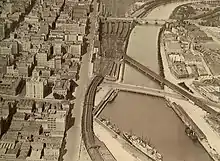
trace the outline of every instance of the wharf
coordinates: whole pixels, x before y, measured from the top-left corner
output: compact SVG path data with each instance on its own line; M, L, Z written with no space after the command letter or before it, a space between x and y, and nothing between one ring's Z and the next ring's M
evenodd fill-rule
M216 132L211 128L205 120L204 117L207 113L200 108L199 107L195 108L195 105L187 101L173 98L166 96L166 100L168 100L172 102L174 102L182 107L183 110L194 123L203 134L204 132L204 134L207 139L202 139L204 140L199 139L199 141L204 148L212 158L215 161L219 161L219 159L217 159L217 155L219 155L220 153L220 138ZM166 56L165 50L163 44L161 44L163 43L159 44L161 49L161 56L163 64L165 77L168 80L176 84L179 83L179 80L178 80L172 75L170 71L168 62ZM165 86L164 90L168 92L169 92L172 90ZM176 114L180 117L181 117L178 113ZM162 39L161 36L160 39Z
M105 143L107 147L112 153L117 160L136 161L151 161L153 160L147 157L141 152L139 151L126 141L121 136L116 133L111 129L103 124L100 120L96 119L95 118L94 125L94 131L97 137Z
M184 110L182 107L174 102L172 103L168 101L167 101L170 106L179 117L185 125L194 131L199 140L207 139L205 135L199 128L195 123Z

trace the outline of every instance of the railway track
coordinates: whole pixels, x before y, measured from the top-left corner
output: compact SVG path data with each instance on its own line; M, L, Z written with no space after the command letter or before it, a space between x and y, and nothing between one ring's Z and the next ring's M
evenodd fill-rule
M89 154L92 161L104 161L104 160L98 149L100 147L96 144L93 129L93 115L92 111L93 111L95 97L97 86L103 81L104 77L100 75L99 76L95 76L91 82L87 90L84 102L83 110L82 125L82 137L84 141L86 148Z

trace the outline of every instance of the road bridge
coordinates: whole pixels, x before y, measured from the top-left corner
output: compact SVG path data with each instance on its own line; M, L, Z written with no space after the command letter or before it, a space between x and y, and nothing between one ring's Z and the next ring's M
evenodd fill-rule
M167 96L179 99L186 99L180 95L176 93L167 92L161 89L157 89L148 87L146 87L135 85L121 83L105 82L100 85L102 86L107 86L113 88L118 89L122 91L131 92L142 94L146 94L159 97L163 97Z
M188 100L195 105L199 106L201 108L209 113L213 114L214 115L218 115L220 114L213 109L207 105L202 101L197 98L182 88L172 83L166 79L162 77L147 67L141 64L132 58L126 55L124 57L124 61L128 64L136 69L145 75L150 77L159 82L165 85L175 91Z
M163 1L156 1L152 3L148 3L150 2L148 1L146 2L130 15L128 16L135 17L146 17L148 13L149 13L155 8L159 7L159 6L168 4L172 3L176 3L176 1L168 1L170 2L166 1L167 2ZM217 1L215 0L182 0L179 5L187 4L188 3L199 3L203 2L210 3L214 3Z
M171 22L176 22L176 20L172 19L154 19L144 18L140 18L124 17L110 17L104 18L104 17L102 18L108 21L121 21L130 22L134 21L140 24L149 24L158 25L162 25L168 22L170 23Z

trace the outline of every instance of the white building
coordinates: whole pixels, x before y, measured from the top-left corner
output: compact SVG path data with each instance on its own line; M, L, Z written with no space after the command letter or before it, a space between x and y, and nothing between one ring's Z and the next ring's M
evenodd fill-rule
M46 81L41 79L39 78L41 77L34 78L36 77L32 77L32 78L26 81L26 97L35 98L41 99L44 98L45 89Z
M59 132L63 132L65 131L66 123L66 111L56 111L56 113L54 114L49 114L48 118L47 119L47 126L48 130L53 131Z

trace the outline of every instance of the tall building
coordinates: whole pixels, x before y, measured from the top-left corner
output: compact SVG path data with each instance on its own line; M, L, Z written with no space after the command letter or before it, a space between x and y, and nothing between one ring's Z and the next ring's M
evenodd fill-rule
M7 71L8 59L4 57L0 57L0 74L5 74Z
M53 47L54 55L61 55L61 44L60 43L56 43Z
M5 34L6 26L4 21L2 20L0 20L0 40L4 39L5 38Z
M12 48L10 49L12 53L11 54L15 55L19 53L19 46L17 41L0 41L0 43L1 49L2 47L6 49L7 48ZM2 52L2 48L0 51L0 54L5 54L3 53L4 49ZM1 27L1 23L0 21L0 25ZM0 34L1 36L1 32Z
M61 69L61 64L62 64L61 60L61 56L56 56L55 59L55 69Z
M48 59L47 66L48 67L54 69L55 67L55 59L53 58L49 60Z
M3 129L3 120L1 116L0 121L0 137L2 135Z
M20 76L29 77L31 74L31 65L23 60L23 61L18 62L17 65L18 72Z
M32 77L31 79L27 80L26 85L26 97L35 98L41 99L44 98L45 90L46 81L41 79L39 78L41 77Z
M10 2L8 2L5 7L6 7L6 9L11 15L14 11L14 7L12 3Z
M24 83L23 79L21 78L5 77L1 79L0 84L0 94L12 95L15 96L20 93L23 87Z
M48 54L46 53L37 53L36 58L37 62L37 66L47 66Z
M54 114L51 114L49 115L47 120L48 130L58 132L63 132L65 131L66 119L66 111L58 111Z

